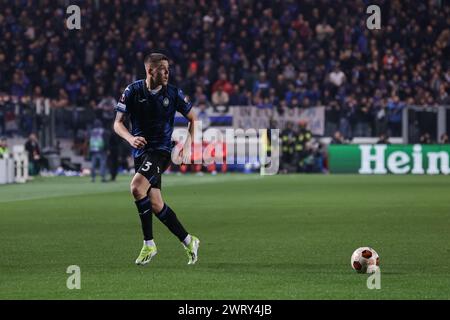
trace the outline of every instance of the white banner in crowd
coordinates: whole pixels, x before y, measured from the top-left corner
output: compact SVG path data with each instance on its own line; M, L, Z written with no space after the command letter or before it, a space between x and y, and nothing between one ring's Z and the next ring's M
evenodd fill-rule
M315 135L324 136L325 128L325 107L316 107L305 109L287 109L283 115L279 114L276 110L259 108L254 106L247 106L243 107L232 107L233 121L233 127L245 129L253 128L258 129L270 128L270 120L276 121L276 128L283 128L286 126L286 122L290 121L294 124L294 128L301 121L305 121L309 130Z

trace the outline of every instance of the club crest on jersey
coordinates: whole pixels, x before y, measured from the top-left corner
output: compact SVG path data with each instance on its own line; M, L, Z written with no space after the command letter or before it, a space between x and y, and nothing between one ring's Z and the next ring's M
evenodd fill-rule
M164 107L168 107L169 103L169 100L166 96L163 101L163 105Z

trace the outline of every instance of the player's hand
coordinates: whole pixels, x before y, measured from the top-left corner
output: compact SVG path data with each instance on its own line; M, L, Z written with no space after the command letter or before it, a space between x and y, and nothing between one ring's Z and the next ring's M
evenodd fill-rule
M182 163L186 164L190 164L191 160L191 145L190 143L186 143L181 151L180 156L181 154L182 159Z
M146 139L143 137L136 136L138 137L133 137L128 140L129 144L134 148L139 149L143 148L147 143Z

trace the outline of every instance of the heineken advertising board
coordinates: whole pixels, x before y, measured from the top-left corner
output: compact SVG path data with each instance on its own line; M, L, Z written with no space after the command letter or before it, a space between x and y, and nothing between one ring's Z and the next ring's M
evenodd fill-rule
M449 161L450 155L450 145L383 145L329 145L328 151L329 167L331 173L348 173L371 174L416 174L421 175L425 174L432 175L450 173Z

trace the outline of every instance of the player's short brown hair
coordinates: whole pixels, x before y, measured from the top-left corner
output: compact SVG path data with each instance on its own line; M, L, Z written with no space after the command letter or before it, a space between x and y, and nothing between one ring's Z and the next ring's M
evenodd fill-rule
M147 55L144 60L144 63L146 66L150 64L155 64L165 60L166 61L170 62L169 61L168 57L163 54L159 53L152 53L148 55Z

